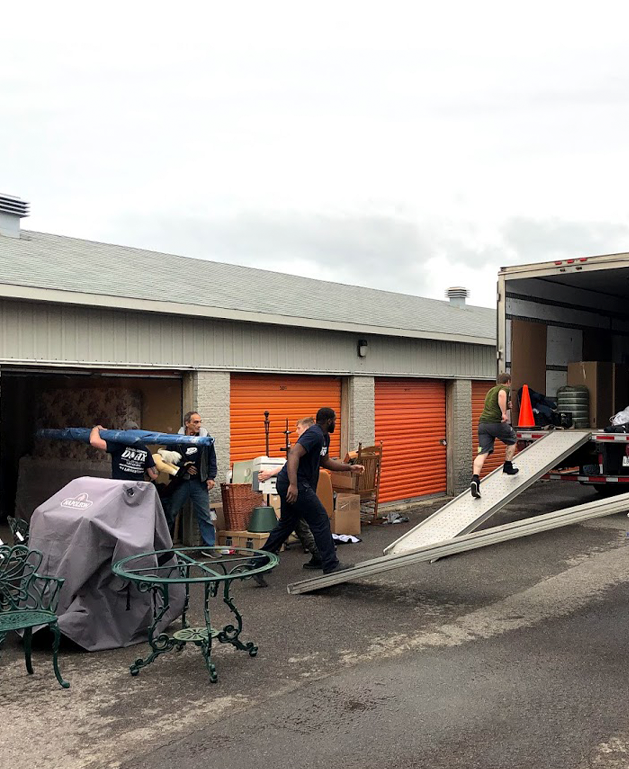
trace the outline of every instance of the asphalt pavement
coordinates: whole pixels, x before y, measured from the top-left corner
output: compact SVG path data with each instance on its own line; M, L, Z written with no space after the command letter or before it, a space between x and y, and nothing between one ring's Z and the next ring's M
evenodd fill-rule
M199 652L193 648L163 656L132 679L127 670L142 646L89 655L67 649L61 657L62 670L73 686L66 692L57 687L46 652L35 654L35 677L26 677L17 642L9 642L2 658L0 734L3 757L14 768L62 766L66 769L208 767L228 765L238 767L365 767L621 767L629 766L629 717L625 694L627 688L629 567L628 519L619 515L344 584L310 595L288 596L285 585L303 578L302 564L308 558L294 548L284 553L265 590L244 582L234 594L244 617L244 640L254 640L261 649L256 659L221 645L214 654L220 681L210 685ZM539 482L492 521L497 524L594 499L592 489ZM364 527L362 544L342 546L341 560L362 560L380 555L382 548L443 503L419 507L407 525ZM192 615L201 615L198 597L193 597Z

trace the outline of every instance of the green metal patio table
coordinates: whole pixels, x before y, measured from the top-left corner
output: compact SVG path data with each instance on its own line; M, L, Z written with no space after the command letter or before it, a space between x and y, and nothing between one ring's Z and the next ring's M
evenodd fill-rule
M213 640L229 644L255 658L259 648L252 642L243 643L240 638L243 625L241 616L230 593L232 582L248 579L273 569L279 562L278 555L248 548L202 547L183 547L138 554L123 559L111 566L114 574L135 584L141 592L152 592L153 620L148 630L148 641L151 651L145 658L139 658L129 667L133 677L159 656L174 649L180 652L188 642L200 648L212 683L217 681L216 668L211 658ZM181 617L182 627L171 635L158 629L160 622L169 609L172 590L175 585L185 585L185 600ZM204 626L191 627L187 620L190 586L198 583L203 589ZM234 622L217 629L211 625L210 602L221 591L223 601L234 615ZM146 565L148 560L154 565Z

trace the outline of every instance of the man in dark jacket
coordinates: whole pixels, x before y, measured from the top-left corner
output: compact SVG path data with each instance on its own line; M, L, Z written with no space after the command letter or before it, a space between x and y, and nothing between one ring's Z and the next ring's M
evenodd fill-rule
M213 445L205 446L190 444L180 444L172 447L182 456L180 464L187 467L186 472L174 481L177 485L172 494L165 502L165 512L171 534L173 533L176 517L186 502L191 499L204 544L212 547L215 543L215 530L210 516L209 491L214 488L217 471L216 453ZM193 411L186 414L184 418L184 426L178 432L191 436L208 436L207 430L202 427L202 421L198 412Z

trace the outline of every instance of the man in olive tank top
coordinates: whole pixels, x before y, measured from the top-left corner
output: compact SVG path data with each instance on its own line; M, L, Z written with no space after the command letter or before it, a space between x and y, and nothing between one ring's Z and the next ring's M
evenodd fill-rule
M483 410L479 419L478 432L478 453L473 464L473 477L471 483L471 493L473 497L480 498L480 475L485 460L493 451L496 438L506 445L505 460L503 467L503 473L510 475L518 474L518 469L513 466L512 462L515 452L517 438L514 430L508 422L508 415L511 381L511 376L507 373L499 375L496 386L489 390L486 396Z

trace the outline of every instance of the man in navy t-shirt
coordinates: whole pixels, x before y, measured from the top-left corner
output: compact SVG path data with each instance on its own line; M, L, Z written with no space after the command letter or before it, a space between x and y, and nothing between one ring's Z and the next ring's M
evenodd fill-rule
M270 552L277 553L293 531L299 519L304 518L310 527L321 556L323 572L329 573L352 566L340 564L337 559L328 516L326 511L316 494L320 466L334 471L349 471L361 475L365 468L360 465L352 465L332 460L328 456L330 441L330 433L334 433L336 422L336 414L332 408L320 408L316 416L316 424L304 432L290 451L285 465L277 476L277 491L281 499L281 515L277 525L261 549ZM258 578L258 584L265 584L262 578Z
M153 481L159 476L152 456L145 444L136 444L132 446L103 440L100 436L100 430L107 429L98 424L91 430L90 441L91 445L110 454L112 459L112 479L119 480L145 481L145 471ZM124 429L139 429L135 423L127 423Z

